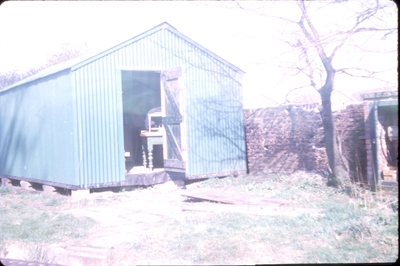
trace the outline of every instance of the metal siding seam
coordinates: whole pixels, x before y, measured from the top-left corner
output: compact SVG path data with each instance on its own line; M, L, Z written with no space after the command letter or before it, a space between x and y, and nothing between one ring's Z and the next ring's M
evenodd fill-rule
M138 53L139 46L138 42L133 44L132 45L132 50L134 61L135 69L137 69L140 65Z
M149 51L148 42L148 38L144 38L146 39L143 39L144 44L143 55L143 65L144 69L148 69L149 63L148 63L150 55L151 52Z
M126 52L125 54L126 47L121 48L118 52L120 52L119 64L116 66L125 66L127 65L126 56Z
M179 51L176 51L179 49L171 49L171 41L172 41L174 36L168 31L164 30L163 33L164 38L162 39L162 43L164 48L168 55L168 58L166 58L165 63L165 68L172 68L175 62L174 62L179 55Z
M92 69L92 80L95 85L94 88L98 99L97 104L97 111L96 109L97 117L97 128L98 144L96 152L98 156L97 157L97 176L96 174L97 179L95 183L99 183L99 179L101 179L105 175L104 168L104 162L103 164L104 156L104 149L105 141L104 134L105 128L103 120L104 119L103 112L103 104L104 98L102 94L102 88L101 88L97 69L98 65L98 61L94 61Z
M180 53L181 52L172 45L174 45L175 37L172 33L166 30L164 34L166 35L165 42L165 46L171 55L169 59L167 61L168 68L172 68L176 66L176 64L182 64L182 59ZM176 61L180 60L179 61L179 62ZM185 59L184 57L183 60Z
M116 90L115 62L115 58L110 58L109 73L108 71L109 79L109 87L111 95L112 104L111 105L112 107L111 111L112 117L112 125L111 123L112 129L113 141L109 143L110 145L112 155L113 153L112 164L110 170L110 179L111 177L114 181L118 172L119 174L119 166L118 161L119 155L118 145L119 141L118 132L118 121L117 98L118 96Z
M162 64L162 59L158 45L158 34L156 33L152 35L151 42L152 49L153 53L152 68L155 70L160 68Z
M209 137L204 125L206 121L204 119L208 119L208 116L204 117L205 114L207 114L207 110L205 109L198 115L200 115L200 119L198 122L200 126L200 137L201 141L199 146L201 157L200 157L198 162L197 163L199 169L197 173L201 175L203 168L203 161L207 158L206 149L204 149L204 145L206 145L209 141ZM196 55L197 62L196 67L199 74L200 81L198 89L199 90L199 94L198 101L201 101L197 104L203 108L201 109L206 108L204 100L205 99L207 98L207 93L204 89L208 84L207 78L204 75L202 68L202 63L201 58L202 57L197 54ZM211 165L208 166L212 167Z
M100 78L100 74L99 72L100 66L98 61L96 61L95 72L94 78L95 76L97 83L96 89L97 87L98 94L100 98L99 104L99 108L100 108L98 113L100 114L99 126L101 131L101 141L99 149L99 167L100 175L106 178L107 176L106 157L107 144L106 131L107 125L105 119L105 98L104 89L101 82Z
M108 174L110 175L113 171L113 165L114 155L113 149L109 150L111 145L108 143L115 143L114 139L115 137L114 131L113 112L112 113L113 107L113 97L112 93L111 80L110 82L111 76L112 62L111 58L113 54L109 54L102 59L104 66L104 78L105 76L104 87L107 89L108 93L109 118L110 138L108 139L107 152L109 151L111 162L109 162L107 166Z
M89 146L90 148L89 137L89 120L88 115L90 107L90 104L88 96L88 88L86 84L86 78L85 67L81 68L82 78L81 82L82 86L83 96L84 100L83 104L85 104L82 106L84 113L84 140L85 151L84 158L85 170L85 174L82 185L83 185L87 184L87 180L90 174L90 154Z
M151 65L152 51L149 40L148 38L144 39L146 40L146 55L145 59L146 65L146 69L151 69L152 66Z
M204 88L208 86L208 81L204 71L199 69L204 69L203 61L202 60L202 56L198 55L198 63L197 67L199 72L201 71L202 73L202 77L201 75L199 90L201 97L199 97L199 104L201 107L202 111L200 114L201 119L200 119L199 123L201 127L201 131L200 132L202 136L201 137L200 147L201 155L200 159L198 163L199 167L199 171L198 174L200 174L204 171L203 161L207 159L208 154L207 153L207 149L204 148L205 143L209 143L209 137L205 129L205 124L207 120L209 116L204 117L207 113L207 109L205 100L207 97L207 92Z
M148 44L147 45L147 46L149 50L148 60L149 64L148 68L150 69L154 69L155 63L155 48L152 40L154 36L152 35L150 35L147 39Z
M110 140L110 122L109 115L110 111L109 110L110 106L109 101L109 93L106 86L105 85L105 80L106 72L105 67L104 58L100 58L98 61L97 78L99 81L99 87L102 91L102 95L104 103L103 109L103 118L105 122L104 131L104 136L103 136L105 140ZM103 165L102 170L103 168L103 173L106 175L110 175L110 172L109 167L107 167L110 162L112 163L112 158L110 157L110 153L107 152L107 147L109 146L105 146L102 151ZM105 142L104 145L106 144Z
M81 147L80 147L82 154L81 152L80 164L81 172L82 174L80 178L80 185L83 185L85 183L85 179L87 175L87 149L86 136L87 132L86 127L86 108L85 89L83 81L83 76L82 69L77 69L76 72L78 76L77 78L79 98L79 107L81 120L80 123L80 132L81 130L80 143Z
M133 48L134 44L130 44L129 47L129 59L130 57L129 61L132 67L132 70L135 66L135 62L134 64L135 61Z
M233 149L232 145L227 145L231 142L235 141L234 131L235 127L234 116L235 116L234 109L234 101L235 103L233 92L233 88L228 84L231 78L230 74L229 77L222 77L223 80L221 86L222 91L229 94L228 101L224 103L225 111L227 115L225 123L226 123L228 141L226 141L226 156L225 154L227 160L224 169L226 171L232 171L237 169L234 169L236 155L237 151ZM226 86L225 84L226 81Z
M107 110L107 106L108 106L107 102L106 91L104 85L104 80L103 80L105 73L102 71L103 67L103 62L104 58L100 58L95 61L96 65L94 77L96 78L97 82L97 86L98 94L101 99L100 104L100 109L98 113L100 114L100 121L101 139L99 152L100 156L99 161L100 176L98 178L97 183L101 183L101 176L107 176L107 161L109 161L109 154L107 151L107 144L106 140L108 140L108 133L107 114L106 116Z
M96 112L97 127L96 131L97 139L96 151L97 157L96 164L97 164L96 168L97 170L96 179L94 183L98 184L102 176L104 176L104 164L102 163L104 158L104 144L105 146L104 139L104 125L103 118L104 120L103 111L103 101L104 99L102 94L102 90L99 79L97 68L98 68L98 64L97 60L91 63L92 67L91 68L91 72L92 82L95 93L97 99L96 104Z
M169 55L168 48L170 41L169 35L168 32L169 31L163 30L164 38L163 37L164 41L163 46L162 48L164 56L163 55L164 60L162 68L165 69L168 67L168 63L167 63L170 56Z
M77 91L77 98L78 116L80 120L79 123L79 129L80 133L79 137L80 149L80 156L79 161L80 167L79 165L80 171L80 178L79 185L85 184L84 183L84 179L86 174L85 155L86 151L85 140L85 115L84 106L85 102L84 95L84 87L82 83L82 73L81 69L78 69L74 71L74 72L76 76L75 83L76 81Z
M139 63L138 60L138 59L135 52L137 48L137 43L133 43L129 46L131 47L132 59L133 64L134 68L135 69Z
M142 66L142 60L143 60L141 56L140 57L142 50L142 41L138 41L137 43L136 56L138 60L138 66L140 70Z
M112 93L112 104L113 108L112 110L113 118L112 122L113 134L113 139L112 143L118 143L118 134L117 129L118 131L117 124L118 115L116 112L116 103L115 80L115 71L114 73L115 65L115 58L111 56L110 60L110 64L107 66L109 67L107 76L108 75L110 77L109 82L109 88L111 89ZM113 178L115 178L115 174L118 172L115 163L116 158L118 158L117 150L114 148L111 149L113 156L112 172Z
M112 131L113 127L112 119L108 119L108 125L104 130L110 129L110 134L111 138L107 138L103 139L104 151L103 150L104 155L107 154L108 161L104 164L104 168L103 172L102 179L97 182L102 184L110 179L113 171L112 167L114 159L113 148L111 144L113 137ZM109 108L109 113L111 113L113 104L112 101L112 95L109 94L112 89L111 84L110 78L111 80L111 69L113 68L111 59L116 56L117 51L113 51L115 52L109 54L105 57L100 59L105 68L104 73L102 73L102 77L106 79L106 82L102 82L101 87L108 91L109 96L107 98L107 104Z
M105 153L107 153L107 160L105 163L106 172L109 180L111 178L114 170L113 168L114 160L115 160L113 150L114 150L113 143L113 128L114 126L112 116L113 118L112 112L113 108L112 93L112 87L110 87L111 83L110 81L111 77L110 68L111 61L109 57L102 60L102 66L103 72L100 76L103 78L102 83L102 87L104 88L107 102L105 109L106 109L106 117L107 124L106 128L107 136L106 140L107 142Z
M92 165L91 169L92 173L90 177L89 183L85 185L90 185L94 183L94 180L97 174L97 152L96 152L98 145L98 137L97 120L97 94L95 90L92 77L92 73L91 69L92 65L88 64L87 66L86 64L87 74L87 78L88 86L90 89L90 98L92 103L90 113L91 121L90 125L91 131L91 147L90 151L92 159Z
M119 181L121 177L120 174L121 171L120 166L121 166L120 161L121 156L123 156L123 148L121 149L121 145L123 146L123 124L122 119L123 115L122 104L122 94L120 94L119 89L120 86L117 86L117 82L121 81L117 81L116 68L117 63L116 61L112 70L112 86L115 96L115 112L116 120L115 125L117 142L116 140L115 144L117 145L114 149L116 153L116 155L114 158L114 164L116 167L115 171L112 176L112 180ZM121 105L120 107L120 103L121 101ZM120 122L121 119L121 124ZM122 135L122 140L121 138Z
M77 165L78 173L77 178L78 180L77 185L81 185L82 171L82 164L81 166L82 160L82 148L81 137L82 139L81 111L80 106L81 108L80 99L80 95L79 91L80 87L77 83L77 74L79 74L75 71L71 71L71 74L74 93L73 100L75 104L76 114L74 123L76 126L76 134L75 139L76 137L77 159Z
M86 149L85 153L86 169L86 174L84 178L84 183L81 185L85 185L88 183L88 179L91 174L91 163L90 146L91 148L90 141L90 112L91 104L89 94L90 94L89 89L87 82L87 79L86 66L84 66L80 69L82 69L82 83L84 90L84 95L85 101L84 105L85 111L84 115L85 117L85 134L84 138Z
M117 82L121 82L117 80L116 66L120 64L123 59L124 51L125 50L121 49L117 51L119 55L116 59L114 63L114 68L113 66L112 71L110 74L114 77L112 82L113 86L112 87L114 91L116 98L115 105L116 119L116 123L115 125L117 142L115 142L117 146L114 149L117 153L113 161L115 161L116 162L112 163L118 167L115 172L111 175L108 177L114 181L115 181L119 180L120 176L120 169L119 158L121 157L121 153L120 149L121 145L120 129L124 127L123 126L122 124L120 125L119 121L123 112L121 111L120 113L119 103L121 99L118 98L120 97L119 90L119 86L117 86ZM110 149L111 147L113 145L110 145Z
M168 64L165 62L169 60L166 60L167 57L170 57L169 53L166 48L165 45L165 43L168 37L167 36L165 33L165 30L162 30L158 32L159 38L157 41L158 46L159 48L162 52L162 59L163 57L162 64L162 70L165 70L169 68Z
M106 115L109 104L104 102L110 98L106 96L106 85L105 80L107 80L108 75L108 71L103 67L108 57L114 53L112 53L100 58L96 61L97 66L95 76L97 80L98 86L97 84L98 95L101 100L101 107L100 105L101 110L98 111L100 124L99 127L100 148L98 152L100 156L99 158L97 167L100 170L97 176L96 184L100 184L105 182L104 178L108 175L109 169L107 161L109 160L110 155L108 151L109 147L108 142L110 138L108 136L108 129Z
M191 125L191 134L187 136L191 139L192 148L191 146L192 153L192 157L190 163L192 164L191 169L192 169L192 173L187 173L189 174L196 173L198 167L196 163L195 163L198 157L198 151L196 139L198 135L198 132L195 127L196 124L194 120L195 120L194 116L197 116L197 112L196 107L197 107L196 100L197 96L198 78L199 80L198 74L196 70L197 69L192 66L191 65L192 77L192 81L190 91L190 98L191 104L189 105L191 116L193 116L194 117L189 117ZM195 62L196 58L194 56L192 60Z
M159 50L156 44L156 41L155 41L157 37L156 34L154 34L150 36L150 45L152 49L151 67L151 68L155 70L155 69L159 69L159 62L163 59L159 57Z
M158 58L159 53L155 51L159 51L159 47L157 45L157 36L164 30L160 30L158 31L152 32L148 39L149 45L151 48L151 60L149 60L150 64L148 67L152 69L159 69L159 56Z
M139 51L138 51L139 53L139 57L140 61L139 66L140 64L140 69L143 69L145 55L144 54L144 40L142 40L140 42Z
M92 152L91 154L92 146L92 141L93 139L91 127L92 125L91 116L92 104L92 100L90 96L91 92L88 82L87 64L83 67L84 73L84 85L86 94L85 96L87 100L86 117L86 127L87 131L86 134L85 139L87 146L87 155L86 153L87 161L87 171L88 173L86 177L85 176L85 181L84 185L87 185L90 181L93 173Z
M111 105L109 101L110 97L110 90L108 86L106 86L107 75L106 60L104 57L99 60L99 64L101 64L101 73L99 77L104 88L106 102L107 102L105 106L105 114L104 119L106 119L107 123L111 123L110 115L111 111ZM111 138L111 133L110 126L107 126L104 131L105 131L105 138L108 142ZM110 162L106 161L105 164L106 172L107 176L111 176L111 170L109 166ZM104 153L108 153L108 150L106 146Z
M203 108L199 102L198 102L201 96L202 98L202 92L201 90L202 86L202 82L204 82L202 72L198 67L199 63L200 65L198 54L194 54L195 63L194 65L194 69L196 73L196 82L195 91L194 104L196 112L196 117L201 120L199 122L195 124L195 126L194 130L198 139L193 141L196 143L197 157L195 161L193 162L196 166L196 170L194 174L197 174L201 172L201 166L199 163L204 155L201 153L203 152L199 140L202 141L202 138L204 138L204 133L199 132L197 127L200 125L202 119L201 115L203 113L198 111L202 111L202 107Z
M193 148L193 132L192 134L193 126L193 122L191 119L187 119L190 116L188 115L194 112L190 110L192 107L192 97L193 80L193 68L190 68L188 72L189 72L187 76L189 78L185 81L187 81L186 97L185 101L186 101L185 107L186 105L186 116L187 131L186 136L188 144L188 149L189 147L187 161L189 171L187 171L187 175L190 175L193 171L193 152L191 148L192 146Z
M139 65L139 69L142 69L143 67L143 56L144 58L143 53L143 41L140 41L138 49L137 53L138 51Z
M217 143L214 142L217 137L214 130L215 126L215 111L211 110L211 115L210 120L211 124L206 126L210 128L212 134L208 134L207 141L203 147L206 153L206 157L209 161L211 158L211 163L207 164L207 163L203 165L203 172L208 173L208 174L216 171L215 166L215 160L218 160L219 156L217 152L215 155L212 151L217 147ZM207 55L202 52L203 67L207 70L205 72L206 84L204 88L206 96L205 99L207 104L209 104L213 97L213 92L214 88L210 68L210 63ZM209 109L209 105L205 108ZM212 167L207 167L209 165Z
M104 73L101 73L101 77L104 79L101 83L101 87L105 89L106 90L108 95L107 100L108 101L107 105L109 109L108 108L108 113L112 112L111 111L112 105L112 99L109 91L110 89L109 83L110 75L110 69L109 71L110 65L110 60L111 56L113 56L115 52L104 56L105 57L99 59L99 64L101 64L103 68ZM110 164L112 164L113 156L112 152L108 151L110 150L110 146L109 142L112 141L113 136L112 131L112 120L108 118L108 129L110 136L109 138L103 140L104 150L105 148L104 154L107 154L107 159L112 160L107 162L108 163L104 165L104 169L105 175L109 176L112 171L112 167L110 167ZM104 182L104 180L99 180L98 183L100 183ZM100 73L98 77L99 79L100 77ZM104 130L107 131L106 127ZM111 118L110 113L109 115Z
M116 162L115 163L118 167L113 179L113 180L117 181L124 180L125 176L125 168L124 145L124 137L123 114L123 106L121 76L121 72L119 71L117 76L117 71L114 66L113 76L114 76L113 82L115 90L117 102L116 108L117 120L116 128L117 130L118 143L117 155L115 158Z
M96 90L93 83L92 72L91 67L93 66L89 64L87 65L88 75L88 85L90 88L90 96L92 101L91 116L91 136L92 144L91 148L92 162L92 174L90 178L89 184L92 185L91 184L95 183L95 179L97 178L98 169L97 160L98 155L97 151L98 143L98 131L97 104L98 102Z
M118 119L117 128L118 130L119 128L118 155L116 158L119 168L117 174L118 181L126 179L125 178L125 163L124 150L124 146L123 113L123 105L122 92L121 75L121 71L116 72L116 70L114 70L114 75L115 77L114 82L118 99L117 110L117 114L119 114L117 118Z

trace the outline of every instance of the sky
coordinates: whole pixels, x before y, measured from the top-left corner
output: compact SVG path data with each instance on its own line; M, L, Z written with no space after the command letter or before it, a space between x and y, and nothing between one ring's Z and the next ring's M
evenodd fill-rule
M3 3L0 7L0 73L15 70L22 72L44 65L50 56L60 51L65 43L75 47L85 49L90 53L99 52L135 36L165 21L169 23L182 33L198 43L246 72L243 78L243 94L245 107L252 108L268 105L272 102L283 103L288 91L307 82L304 76L291 74L288 67L296 63L300 55L286 44L296 42L297 36L301 33L298 28L277 17L295 19L299 17L300 11L295 1L226 2L174 1L125 1L121 2L111 1L12 1ZM367 36L352 40L347 47L337 54L335 64L346 66L370 66L381 71L386 70L379 76L383 81L356 78L338 77L335 89L351 94L359 90L368 90L388 86L397 86L397 53L382 52L389 50L397 50L397 33L396 37L375 41L373 37ZM321 34L343 28L343 21L354 19L354 11L358 7L350 2L345 8L340 4L330 7L315 6L309 9L311 15ZM397 20L389 16L379 18L386 24L397 27ZM368 48L382 53L368 54L364 51ZM301 91L309 91L314 89L307 88Z

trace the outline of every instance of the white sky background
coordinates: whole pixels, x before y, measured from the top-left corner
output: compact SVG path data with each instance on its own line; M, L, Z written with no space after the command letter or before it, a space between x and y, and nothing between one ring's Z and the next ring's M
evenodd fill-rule
M117 2L111 1L72 1L68 2L50 1L20 2L4 2L0 7L0 74L16 68L20 73L44 64L51 55L60 51L63 43L69 43L75 47L86 46L90 53L103 50L133 37L165 21L169 23L182 33L246 72L243 79L245 107L253 107L251 99L261 94L281 103L289 89L302 85L308 80L301 76L292 77L286 76L285 62L294 63L298 54L292 52L282 40L294 42L297 28L286 24L281 20L238 9L236 3L218 2L180 2L176 1L158 2L134 1ZM343 63L357 65L360 61L363 66L370 65L379 70L393 69L381 75L386 82L379 82L375 80L338 77L334 88L350 95L357 91L397 85L397 53L387 53L370 55L350 47L339 52L334 62L334 67ZM299 10L295 1L266 1L257 3L238 2L245 7L265 6L258 12L269 15L282 16L298 20ZM334 28L344 20L351 19L351 12L346 13L339 4L335 8L327 9L311 14L313 21L321 32ZM373 47L375 51L397 50L397 34L385 41L372 42L371 38L357 39L355 43L368 44L369 48ZM396 18L387 23L397 28ZM261 104L254 100L255 105Z

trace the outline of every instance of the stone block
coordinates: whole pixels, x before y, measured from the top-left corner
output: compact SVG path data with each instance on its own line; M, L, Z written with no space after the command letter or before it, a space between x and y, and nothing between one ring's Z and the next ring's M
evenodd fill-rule
M90 194L90 190L88 189L83 189L81 190L71 190L71 198L78 199L82 199L87 198Z
M1 184L4 186L11 187L12 185L12 183L10 179L6 178L1 178Z
M56 188L52 186L44 185L42 185L43 192L46 194L51 194L56 193Z
M25 189L28 190L34 190L30 182L29 182L22 180L20 182L20 186Z

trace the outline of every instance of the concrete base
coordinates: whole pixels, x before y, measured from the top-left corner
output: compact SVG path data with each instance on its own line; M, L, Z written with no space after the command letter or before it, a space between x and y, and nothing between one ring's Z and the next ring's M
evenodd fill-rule
M87 198L89 196L90 192L90 190L89 189L86 189L82 190L71 190L71 197L75 199L80 199Z
M46 194L51 194L49 195L56 193L56 191L55 187L46 185L42 185L43 192Z
M12 183L10 179L6 178L1 178L1 184L4 186L11 187L12 185Z
M34 189L31 184L32 183L26 182L28 181L21 180L20 182L20 186L25 189L28 190L34 190Z

